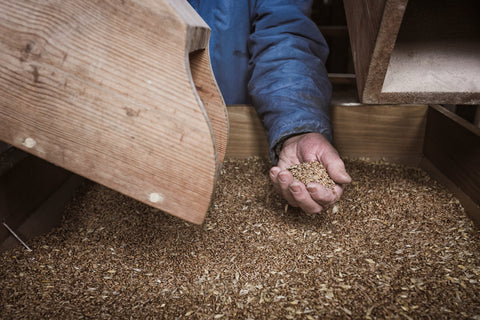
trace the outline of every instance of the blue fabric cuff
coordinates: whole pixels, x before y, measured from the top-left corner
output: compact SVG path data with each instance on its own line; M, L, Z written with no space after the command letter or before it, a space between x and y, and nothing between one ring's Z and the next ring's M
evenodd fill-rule
M284 141L292 136L304 133L314 132L322 134L330 143L332 142L333 132L329 119L324 118L322 119L316 119L285 123L282 125L272 127L268 133L267 137L269 144L269 155L271 160L274 165L277 165L279 159L278 156Z

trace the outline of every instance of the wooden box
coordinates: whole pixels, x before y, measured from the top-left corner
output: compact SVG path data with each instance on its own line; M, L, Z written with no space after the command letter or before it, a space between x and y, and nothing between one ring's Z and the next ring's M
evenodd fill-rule
M359 97L363 103L479 104L480 100L480 20L477 15L480 10L480 3L475 0L449 1L416 0L344 0L346 14L357 79Z

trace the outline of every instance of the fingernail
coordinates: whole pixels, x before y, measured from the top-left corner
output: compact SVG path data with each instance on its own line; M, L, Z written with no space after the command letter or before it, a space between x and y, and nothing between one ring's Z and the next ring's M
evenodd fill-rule
M280 181L281 182L283 183L287 181L287 179L285 175L285 174L280 173L278 176Z

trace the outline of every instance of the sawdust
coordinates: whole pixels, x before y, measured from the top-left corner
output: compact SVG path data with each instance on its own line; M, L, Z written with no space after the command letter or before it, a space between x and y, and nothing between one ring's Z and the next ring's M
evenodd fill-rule
M68 207L61 227L28 243L34 251L28 252L20 247L0 255L0 313L3 319L113 319L347 319L424 318L429 319L480 318L480 236L456 199L421 170L359 161L345 161L353 182L346 189L340 202L322 214L313 217L292 209L284 213L285 202L274 193L268 177L269 163L263 159L254 158L247 160L226 160L207 221L201 226L191 225L99 185L88 183Z

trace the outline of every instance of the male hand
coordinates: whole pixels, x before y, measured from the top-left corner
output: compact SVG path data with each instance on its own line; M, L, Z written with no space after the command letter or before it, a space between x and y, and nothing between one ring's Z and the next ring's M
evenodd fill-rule
M270 176L275 188L288 202L292 207L299 207L304 211L308 213L317 213L330 206L340 198L343 192L344 185L351 182L351 178L346 171L344 164L334 147L321 134L315 133L308 133L294 136L286 140L279 155L279 161L277 166L271 168L270 172ZM328 189L317 183L310 183L306 186L301 182L294 179L292 174L287 170L290 166L304 162L311 162L318 161L323 164L330 176L336 183L333 189Z

